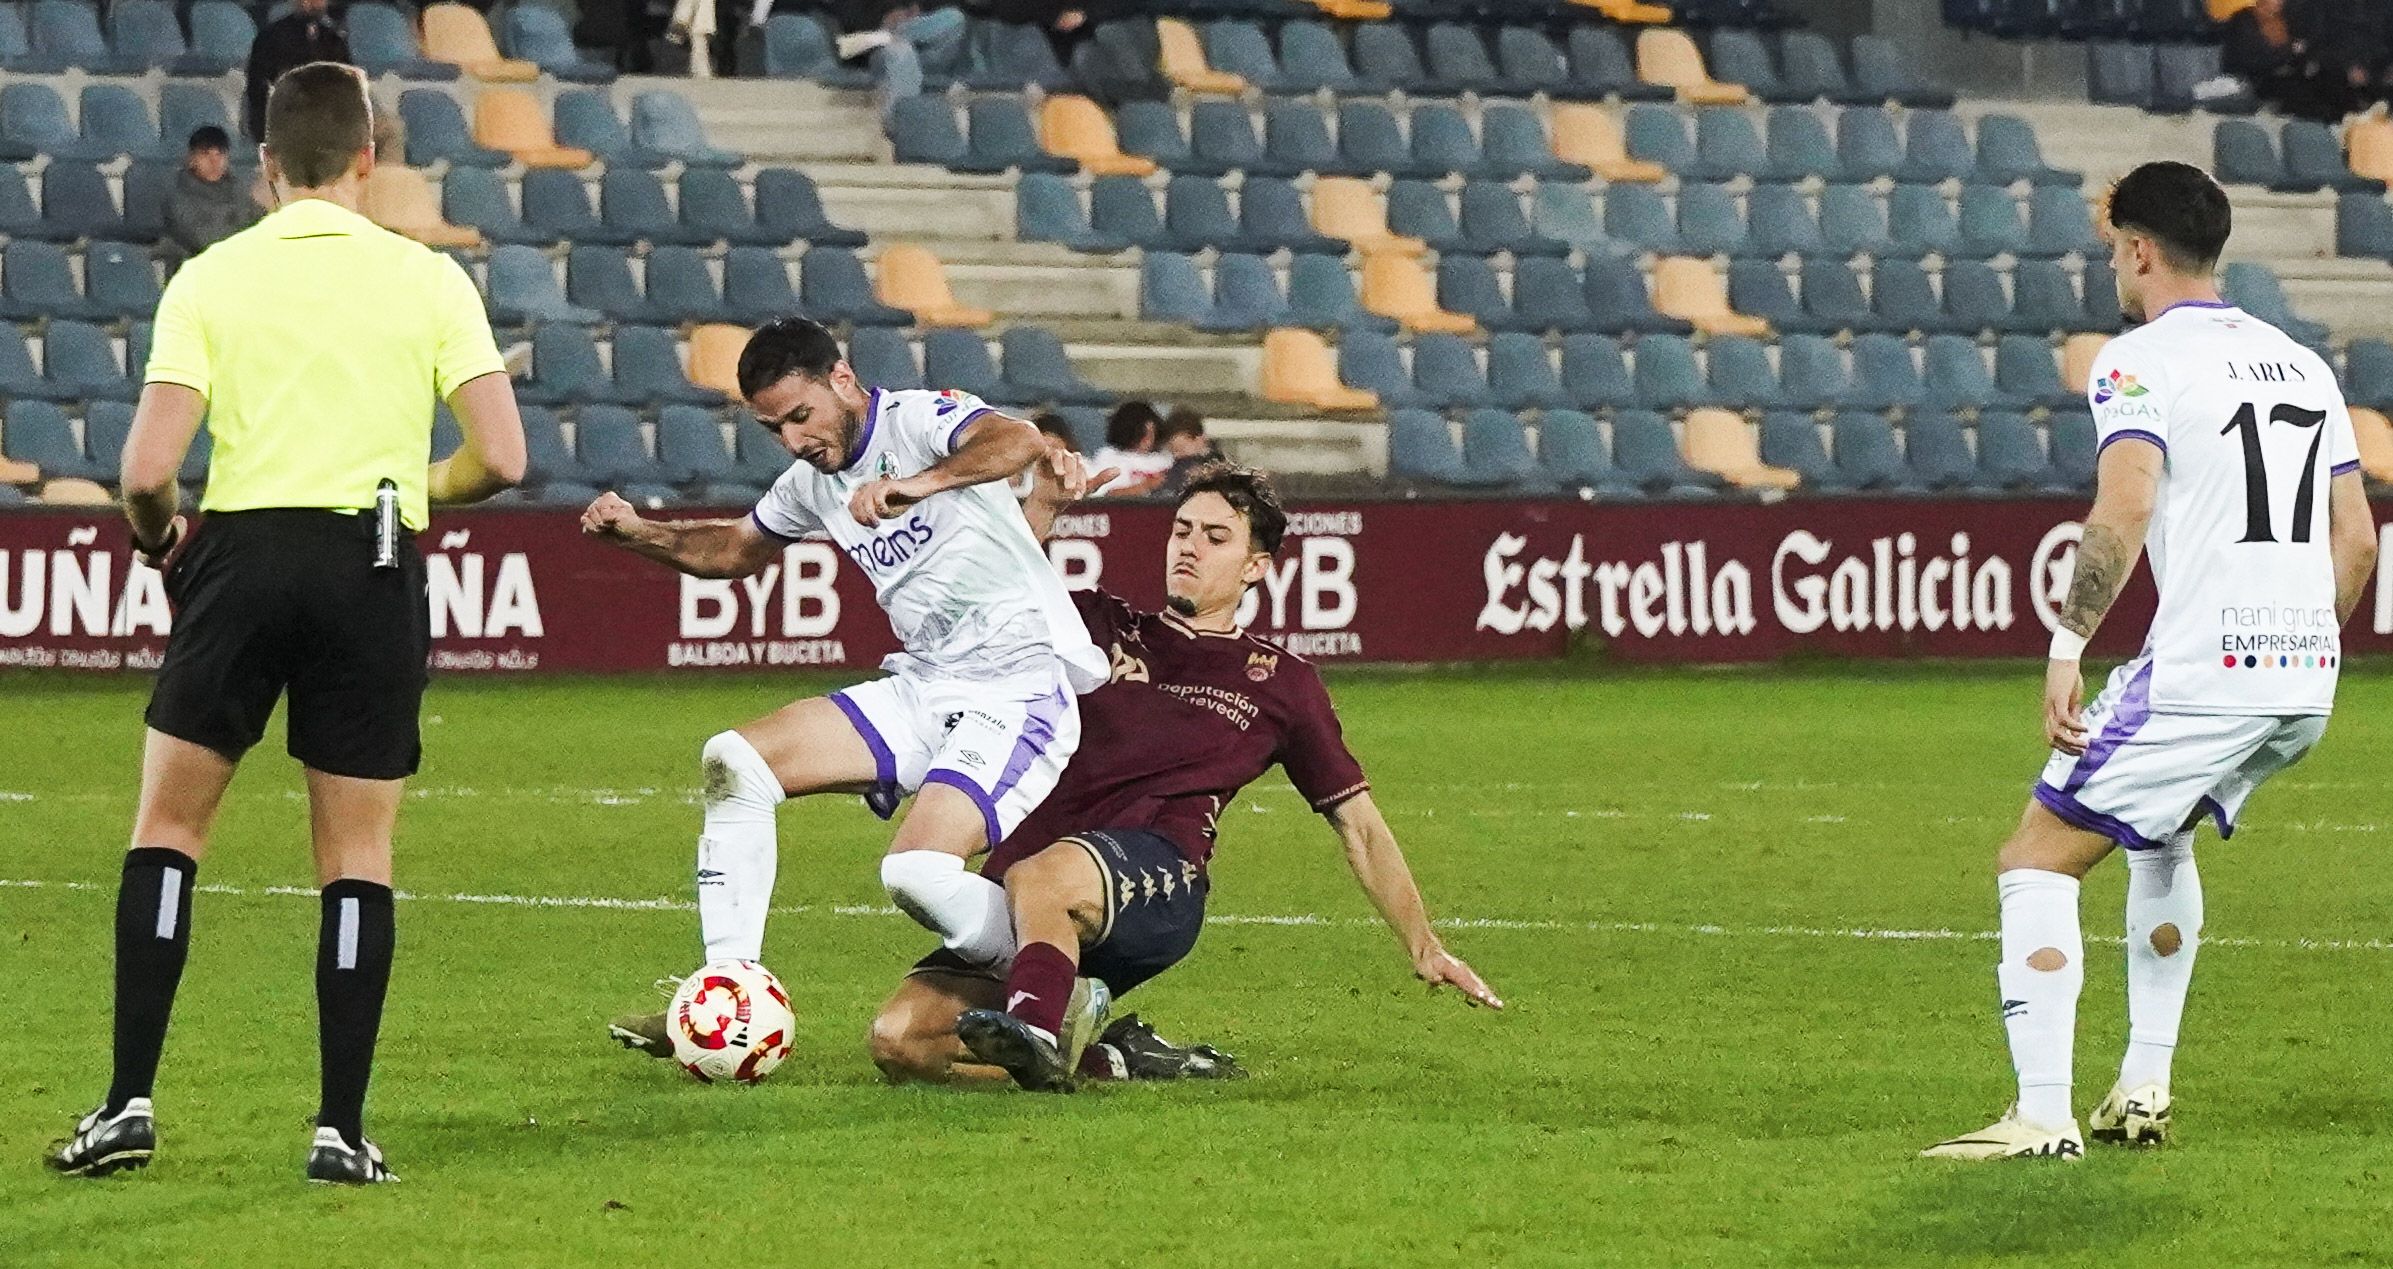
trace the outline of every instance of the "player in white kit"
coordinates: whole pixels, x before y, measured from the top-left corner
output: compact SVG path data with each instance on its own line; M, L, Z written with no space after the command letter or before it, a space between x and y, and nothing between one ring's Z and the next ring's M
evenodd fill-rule
M2053 752L2019 826L1998 855L2001 918L2000 999L2019 1085L2018 1101L1996 1124L1925 1150L1941 1158L2082 1157L2083 1144L2070 1099L2076 1005L2083 979L2079 881L2116 846L2128 852L2127 924L2129 1044L2117 1083L2088 1120L2097 1140L2160 1145L2170 1133L2170 1065L2203 920L2191 839L2204 817L2229 837L2247 798L2265 780L2302 758L2325 731L2341 660L2339 636L2375 563L2375 540L2349 415L2327 363L2271 325L2220 300L2212 275L2231 228L2227 195L2205 172L2181 163L2140 166L2112 188L2106 219L2123 311L2143 324L2104 347L2090 390L2100 449L2096 491L2048 664L2043 713ZM2148 557L2160 598L2145 644L2081 714L2080 656L2141 555Z
M1107 682L1109 671L1007 486L1049 451L1036 428L958 392L868 390L858 382L828 329L793 317L763 326L744 348L737 373L748 405L797 460L747 516L724 521L648 521L610 492L585 511L583 529L696 577L744 577L764 571L798 538L824 534L870 579L903 649L883 662L890 676L795 704L709 740L702 751L704 820L697 861L699 912L708 960L759 960L776 867L775 808L787 797L827 792L859 792L886 819L906 794L917 794L880 866L891 899L967 959L997 964L1012 952L1012 923L1003 889L965 869L965 860L1003 839L1050 791L1080 740L1077 696ZM663 1043L661 1014L618 1020L616 1038L644 1050Z

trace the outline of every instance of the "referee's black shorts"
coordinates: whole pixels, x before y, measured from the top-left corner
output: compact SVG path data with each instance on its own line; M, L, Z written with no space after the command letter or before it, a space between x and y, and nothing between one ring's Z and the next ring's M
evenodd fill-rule
M410 535L402 535L398 569L373 566L372 516L319 510L271 509L212 513L163 581L176 618L145 720L151 728L236 759L261 740L278 698L288 692L287 750L314 771L359 778L394 779L414 774L420 762L419 706L426 681L430 635L423 562Z

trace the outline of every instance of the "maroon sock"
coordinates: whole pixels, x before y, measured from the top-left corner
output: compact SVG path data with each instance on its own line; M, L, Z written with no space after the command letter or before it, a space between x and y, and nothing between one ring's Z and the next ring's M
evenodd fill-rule
M1052 944L1034 942L1018 950L1006 983L1007 1012L1017 1019L1059 1037L1078 969L1074 959Z
M1101 1043L1090 1043L1084 1051L1079 1064L1078 1073L1083 1079L1098 1080L1113 1080L1127 1078L1126 1069L1116 1065L1121 1059L1113 1046Z

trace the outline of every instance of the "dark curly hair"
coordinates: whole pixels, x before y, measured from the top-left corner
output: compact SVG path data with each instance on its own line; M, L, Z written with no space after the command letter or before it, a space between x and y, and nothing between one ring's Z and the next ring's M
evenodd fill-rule
M1253 549L1267 555L1277 555L1289 521L1268 475L1257 469L1229 462L1215 462L1195 469L1179 494L1175 507L1181 506L1200 494L1210 493L1220 496L1246 519Z

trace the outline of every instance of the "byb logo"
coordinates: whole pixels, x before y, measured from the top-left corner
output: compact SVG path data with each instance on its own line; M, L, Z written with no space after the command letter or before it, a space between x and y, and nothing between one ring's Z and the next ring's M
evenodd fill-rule
M2095 383L2094 400L2097 405L2108 403L2115 398L2138 398L2146 395L2148 390L2133 376L2114 370L2106 377L2096 378Z

